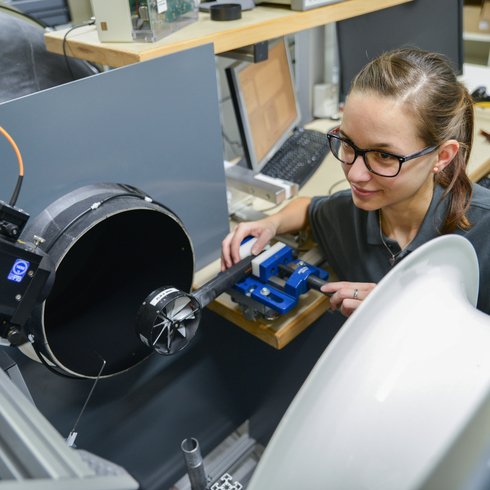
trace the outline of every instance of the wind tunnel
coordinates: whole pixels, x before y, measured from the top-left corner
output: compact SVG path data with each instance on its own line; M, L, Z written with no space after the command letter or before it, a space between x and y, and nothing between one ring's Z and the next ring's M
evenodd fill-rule
M50 255L55 265L56 275L52 291L46 300L35 308L24 328L37 356L45 365L59 374L81 378L96 378L105 360L102 377L108 377L125 371L146 359L153 351L139 339L134 327L137 311L149 292L164 284L171 284L183 291L191 291L194 268L194 254L191 241L181 221L171 210L153 200L143 192L130 186L110 183L86 186L67 194L50 205L26 227L20 239L28 242L38 241L37 236L44 240L38 247Z

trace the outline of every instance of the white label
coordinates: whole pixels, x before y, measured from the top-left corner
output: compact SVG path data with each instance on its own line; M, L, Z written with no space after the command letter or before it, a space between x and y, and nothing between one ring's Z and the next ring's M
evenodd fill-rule
M167 11L167 0L157 0L157 7L158 13L162 13Z
M156 296L154 297L150 303L153 307L154 306L164 298L171 293L176 292L180 291L179 290L175 288L170 288L161 292Z

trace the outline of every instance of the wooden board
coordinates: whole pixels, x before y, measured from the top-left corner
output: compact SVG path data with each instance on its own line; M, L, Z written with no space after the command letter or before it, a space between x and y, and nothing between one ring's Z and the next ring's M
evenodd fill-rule
M100 43L95 26L85 26L71 31L66 39L66 53L70 56L113 67L119 67L172 53L204 44L213 43L216 54L293 33L397 5L414 0L348 0L343 2L303 12L292 11L289 7L268 4L258 6L251 10L242 12L242 18L236 21L222 22L211 21L209 13L199 12L199 20L154 43ZM63 39L69 30L61 30L44 34L47 51L63 54Z
M324 313L330 310L330 302L328 297L317 291L311 290L300 297L298 304L288 313L272 321L267 321L262 318L257 321L252 321L245 318L239 306L233 302L230 296L224 293L207 306L211 310L277 349L281 349ZM217 275L220 269L220 262L218 259L196 274L194 282L194 290L212 279ZM337 280L332 271L327 269L330 275L329 280Z
M277 349L281 349L304 330L314 321L326 312L330 306L329 298L315 291L310 291L301 297L297 306L287 314L280 317L274 321L268 322L264 320L254 321L247 320L243 315L239 306L235 305L228 294L223 294L208 306L208 308Z

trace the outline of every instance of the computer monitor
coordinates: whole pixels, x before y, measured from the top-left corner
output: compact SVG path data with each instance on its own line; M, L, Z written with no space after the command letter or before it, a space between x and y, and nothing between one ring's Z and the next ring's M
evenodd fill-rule
M403 47L417 47L432 52L437 52L448 58L457 72L462 72L464 55L463 50L462 27L463 0L418 0L338 22L337 27L340 73L340 92L343 97L347 96L353 79L362 68L370 61L384 52Z
M268 59L258 63L238 62L226 69L226 73L243 147L243 158L247 167L258 173L299 124L301 119L300 108L294 88L293 75L287 44L284 38L270 44Z

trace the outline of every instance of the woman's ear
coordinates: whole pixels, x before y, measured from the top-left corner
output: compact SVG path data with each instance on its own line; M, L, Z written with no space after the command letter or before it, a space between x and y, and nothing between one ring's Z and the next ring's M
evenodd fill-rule
M458 151L460 146L458 141L454 140L448 140L439 147L437 151L437 158L432 171L435 173L442 171L452 161L456 155Z

